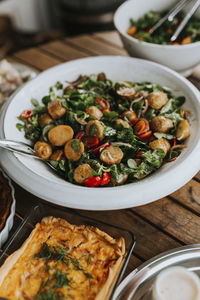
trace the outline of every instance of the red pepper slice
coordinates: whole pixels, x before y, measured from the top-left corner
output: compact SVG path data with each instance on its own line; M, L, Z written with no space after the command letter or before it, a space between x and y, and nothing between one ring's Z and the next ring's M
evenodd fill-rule
M146 119L142 118L143 119L139 119L141 120L137 122L134 128L134 133L139 136L140 135L148 131L149 129L149 123Z
M104 111L105 110L110 110L110 103L105 99L101 97L98 97L93 100L100 105L102 110Z
M99 184L102 186L107 185L110 181L110 174L106 172L104 172L101 183Z
M133 111L127 110L129 111L125 111L122 115L122 117L126 117L124 118L128 119L128 121L132 124L133 124L137 121L137 117L134 111Z
M140 135L139 136L140 139L145 139L149 138L152 134L152 131L148 131Z
M136 155L137 158L140 158L141 156L144 152L145 151L139 151Z
M175 138L173 141L173 146L177 145L177 140Z
M146 33L151 33L152 29L150 28L149 27L146 31Z
M27 119L28 119L32 116L33 112L32 110L24 110L20 115L22 118Z
M102 180L103 179L99 176L95 176L91 177L85 180L85 186L90 187L95 187L100 185Z
M84 136L86 135L85 131L81 131L77 133L75 137L75 139L77 139L81 140L83 137Z
M86 136L86 135L82 137L82 142L84 143L85 147L90 148L97 147L99 143L99 139L95 136Z
M176 160L176 156L175 158L171 158L173 159L166 161L168 162L172 162Z
M96 148L92 150L94 153L98 153L100 150L100 149L105 148L110 146L110 142L107 142L103 144Z

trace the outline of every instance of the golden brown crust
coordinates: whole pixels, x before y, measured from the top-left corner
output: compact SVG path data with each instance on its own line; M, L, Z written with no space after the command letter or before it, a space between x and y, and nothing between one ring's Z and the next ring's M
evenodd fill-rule
M71 243L76 254L85 249L88 251L87 254L92 255L94 260L85 271L89 272L93 277L91 281L93 285L89 294L87 285L85 286L86 279L84 279L83 288L86 288L87 286L87 292L83 289L82 293L84 294L83 298L72 289L69 291L76 297L73 299L96 299L94 300L108 299L120 271L125 255L125 243L123 237L116 240L106 233L95 227L83 225L78 226L70 224L65 220L59 218L47 217L42 219L41 223L38 223L29 237L21 247L21 248L8 257L4 264L0 269L0 295L6 297L10 297L11 294L13 300L18 299L15 294L20 292L15 290L14 295L9 293L9 288L14 289L19 285L16 282L12 283L13 278L15 279L17 267L21 267L26 259L32 257L33 267L38 261L35 257L39 248L41 249L40 243L47 241L51 245L52 241L58 241L58 236L61 238L62 234L69 237L71 232ZM91 252L97 249L94 245L98 244L99 242L100 252ZM99 255L103 257L98 261L98 265L95 265L94 261L97 262ZM26 272L29 272L28 267L32 262L28 261L27 269L25 267ZM34 299L36 294L28 295L30 299ZM28 299L23 296L19 299ZM42 277L42 270L40 276L40 282ZM104 258L106 263L102 265ZM79 271L73 270L70 272L77 272ZM73 258L77 260L77 255Z

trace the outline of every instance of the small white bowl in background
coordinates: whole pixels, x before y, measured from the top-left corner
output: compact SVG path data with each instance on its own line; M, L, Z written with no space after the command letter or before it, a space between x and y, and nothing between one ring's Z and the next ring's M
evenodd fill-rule
M4 226L2 230L0 232L0 248L1 248L8 238L9 234L9 232L11 229L13 225L14 218L15 212L16 202L14 192L15 194L14 188L11 182L11 181L8 176L4 173L2 169L0 169L0 172L7 181L11 189L12 203L10 207L10 212L8 216Z
M131 56L143 58L160 63L169 67L185 75L189 75L191 71L200 61L200 41L198 42L185 45L180 45L176 46L170 45L163 45L139 41L135 38L127 34L127 31L130 26L130 18L137 20L146 13L150 11L157 11L161 12L170 9L178 0L139 0L129 0L122 4L117 10L114 16L114 23L116 28L120 35L125 48ZM196 11L196 15L200 17L200 8Z

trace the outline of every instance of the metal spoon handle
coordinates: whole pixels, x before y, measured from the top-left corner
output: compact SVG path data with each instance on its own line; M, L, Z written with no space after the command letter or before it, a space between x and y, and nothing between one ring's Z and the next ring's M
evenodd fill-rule
M200 5L200 0L197 0L186 15L182 22L178 27L173 35L170 40L172 41L172 42L176 40L178 36L188 22L197 9Z
M39 158L36 155L34 150L28 145L22 142L7 140L0 140L0 147L8 150L12 152L14 152L22 154L29 156L33 156L37 158Z
M183 7L187 1L188 0L182 0L180 1L165 15L151 28L150 34L152 34L156 30L167 20L172 21L174 17Z

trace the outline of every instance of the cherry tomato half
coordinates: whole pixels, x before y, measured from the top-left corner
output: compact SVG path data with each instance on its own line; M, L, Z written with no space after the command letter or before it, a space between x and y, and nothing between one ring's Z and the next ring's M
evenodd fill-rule
M137 117L134 111L127 110L129 111L125 111L122 115L122 117L129 121L132 125L133 124L137 121Z
M110 174L106 172L104 172L101 183L99 184L102 186L107 185L110 181Z
M92 150L94 153L98 153L100 150L101 149L105 148L110 146L110 142L107 142L103 144L96 148Z
M143 119L139 119L141 120L137 122L134 128L134 133L139 136L140 135L148 131L149 129L149 123L146 119L142 118Z
M79 139L80 140L86 135L85 131L81 131L76 134L75 139Z
M152 131L148 131L146 132L145 132L140 135L139 136L140 139L145 139L149 138L152 134Z
M82 142L84 143L85 147L90 148L97 147L99 143L99 139L95 136L86 136L86 135L82 137Z
M106 110L110 110L110 103L105 99L101 97L98 97L93 100L101 106L101 109L102 111Z
M33 114L32 110L24 110L21 114L20 116L25 119L29 119L32 115Z
M145 151L139 151L136 155L137 158L140 158L141 156L144 152Z
M85 186L90 187L95 187L100 185L102 180L103 179L99 176L95 176L91 177L85 180Z

